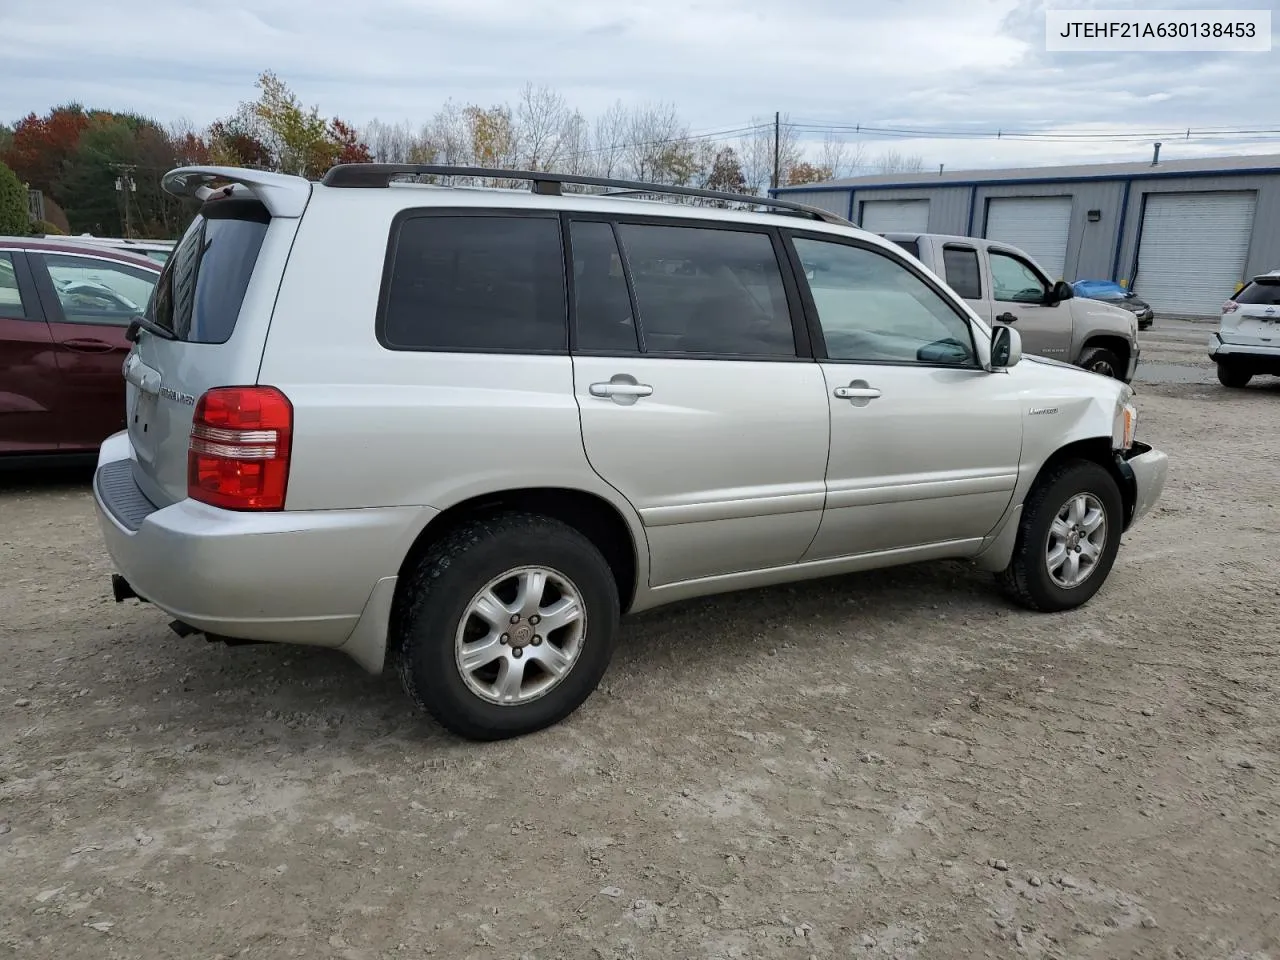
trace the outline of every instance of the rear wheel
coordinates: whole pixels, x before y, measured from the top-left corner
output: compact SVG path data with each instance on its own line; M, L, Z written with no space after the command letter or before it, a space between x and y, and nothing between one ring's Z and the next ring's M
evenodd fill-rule
M446 728L469 739L494 740L527 734L560 721L579 707L598 684L610 661L619 615L618 589L608 564L592 542L570 526L548 518L524 514L507 514L464 525L433 547L422 560L402 599L397 665L403 685L410 697Z
M1115 379L1122 379L1125 371L1119 358L1114 352L1105 348L1097 347L1086 348L1078 362L1078 366L1095 373Z
M1217 365L1217 375L1221 384L1229 388L1245 388L1252 379L1252 374L1236 366L1220 361Z
M999 578L1008 595L1020 604L1034 610L1052 612L1075 608L1087 602L1102 587L1116 559L1123 525L1123 503L1117 483L1107 470L1092 461L1076 460L1059 465L1037 483L1025 502L1013 557Z

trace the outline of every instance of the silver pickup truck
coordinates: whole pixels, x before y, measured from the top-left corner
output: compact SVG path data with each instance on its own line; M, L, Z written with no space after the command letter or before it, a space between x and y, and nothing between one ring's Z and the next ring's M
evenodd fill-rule
M1130 383L1139 360L1138 323L1133 313L1097 300L1076 297L1070 283L1050 281L1046 272L1025 252L1007 244L971 237L910 233L887 233L881 235L909 252L947 283L990 325L1016 325L1026 352L1066 362Z

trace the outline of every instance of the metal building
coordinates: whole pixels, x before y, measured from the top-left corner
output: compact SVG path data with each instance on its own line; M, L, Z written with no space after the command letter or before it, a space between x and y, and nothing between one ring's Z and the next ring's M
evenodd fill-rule
M1130 286L1162 315L1211 317L1246 278L1280 268L1280 154L1170 161L870 176L778 189L772 193L838 213L875 232L912 231L984 237L1010 243L1030 253L1055 280L1111 279Z

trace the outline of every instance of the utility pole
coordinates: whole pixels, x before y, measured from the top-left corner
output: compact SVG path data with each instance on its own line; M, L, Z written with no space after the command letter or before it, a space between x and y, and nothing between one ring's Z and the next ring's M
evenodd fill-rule
M780 185L781 164L780 151L780 112L775 112L774 137L773 170L771 185L776 190Z
M123 164L117 164L112 166L119 174L115 180L115 190L122 195L124 206L124 229L125 239L132 238L131 221L131 195L136 193L136 183L132 175L137 165Z

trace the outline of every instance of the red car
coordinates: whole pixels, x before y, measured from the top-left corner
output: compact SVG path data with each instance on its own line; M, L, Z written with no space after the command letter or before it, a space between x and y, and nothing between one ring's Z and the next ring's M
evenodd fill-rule
M94 454L104 438L125 427L125 389L121 366L130 346L125 335L132 318L143 311L160 274L161 264L141 256L128 255L109 248L47 238L0 238L0 467L50 457Z

